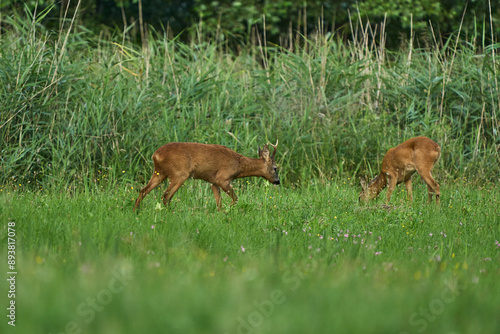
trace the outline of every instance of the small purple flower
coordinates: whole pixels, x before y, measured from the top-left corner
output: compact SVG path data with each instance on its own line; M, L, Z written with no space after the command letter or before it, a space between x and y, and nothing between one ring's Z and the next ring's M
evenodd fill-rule
M434 235L432 233L428 233L430 234L428 235L432 237Z
M155 228L154 225L151 225L151 229L154 229Z
M242 246L240 246L242 252L245 252L245 248Z
M374 255L377 256L383 253L380 251L376 252L375 251Z
M344 237L347 238L349 237L349 234L344 234Z

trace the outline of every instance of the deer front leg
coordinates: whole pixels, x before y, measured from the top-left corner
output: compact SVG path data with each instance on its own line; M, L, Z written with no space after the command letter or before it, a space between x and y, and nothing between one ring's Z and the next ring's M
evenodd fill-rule
M233 188L229 182L228 182L225 184L220 186L232 199L231 205L237 204L238 198L234 192Z
M221 200L220 189L217 185L213 184L211 186L215 199L217 207L220 212L221 209Z
M387 177L387 184L388 184L387 188L386 204L388 205L392 194L397 184L397 176L388 174Z

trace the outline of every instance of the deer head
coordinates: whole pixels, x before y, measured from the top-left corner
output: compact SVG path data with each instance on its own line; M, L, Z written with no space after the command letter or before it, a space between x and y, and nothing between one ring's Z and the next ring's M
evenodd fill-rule
M360 179L360 183L362 188L362 190L359 195L359 201L362 201L367 202L372 199L376 197L380 191L378 188L377 183L379 176L377 175L367 186L366 182L366 178L365 177L361 177Z
M260 145L258 148L259 158L264 159L265 165L264 177L270 182L279 186L280 182L279 177L277 173L277 166L275 160L275 155L277 150L278 140L275 145L269 143L265 145L261 151ZM268 147L270 145L275 149L271 155Z

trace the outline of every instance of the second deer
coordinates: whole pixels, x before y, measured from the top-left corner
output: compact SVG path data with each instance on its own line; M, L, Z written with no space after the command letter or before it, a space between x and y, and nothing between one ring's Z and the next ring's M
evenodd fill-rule
M361 179L361 185L363 189L359 196L360 201L367 201L377 197L382 190L387 187L387 191L386 204L388 204L392 193L397 184L404 182L406 187L409 199L412 200L412 175L417 172L427 185L428 191L428 204L432 201L433 194L436 194L436 203L439 204L440 196L440 186L434 179L431 174L432 169L440 157L441 153L441 148L436 142L426 137L416 137L406 141L394 148L389 149L383 159L380 173L367 186L364 179Z

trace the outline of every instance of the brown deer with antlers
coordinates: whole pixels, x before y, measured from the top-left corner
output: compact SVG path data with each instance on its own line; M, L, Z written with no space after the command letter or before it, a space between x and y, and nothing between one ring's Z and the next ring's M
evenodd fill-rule
M141 190L134 207L134 211L138 208L142 199L152 190L168 178L170 183L163 195L163 202L167 206L175 193L188 178L201 179L210 182L218 209L221 210L222 204L220 188L232 198L231 206L237 203L238 199L230 183L233 179L254 176L261 177L276 185L280 185L275 158L278 142L277 140L276 145L268 144L275 148L271 156L267 145L258 151L259 158L255 159L243 156L224 146L198 143L168 143L156 150L152 157L154 165L154 172L148 184Z
M377 197L382 190L387 187L387 191L386 204L388 204L392 193L397 184L404 182L407 190L408 198L412 200L412 175L417 172L427 185L428 191L428 204L432 201L433 194L436 194L436 203L439 204L440 192L440 186L434 179L431 174L432 169L440 157L441 153L441 148L436 142L426 137L416 137L406 141L394 148L389 149L383 159L380 173L367 186L364 179L361 179L361 185L363 189L359 196L359 200L367 202L369 200Z

